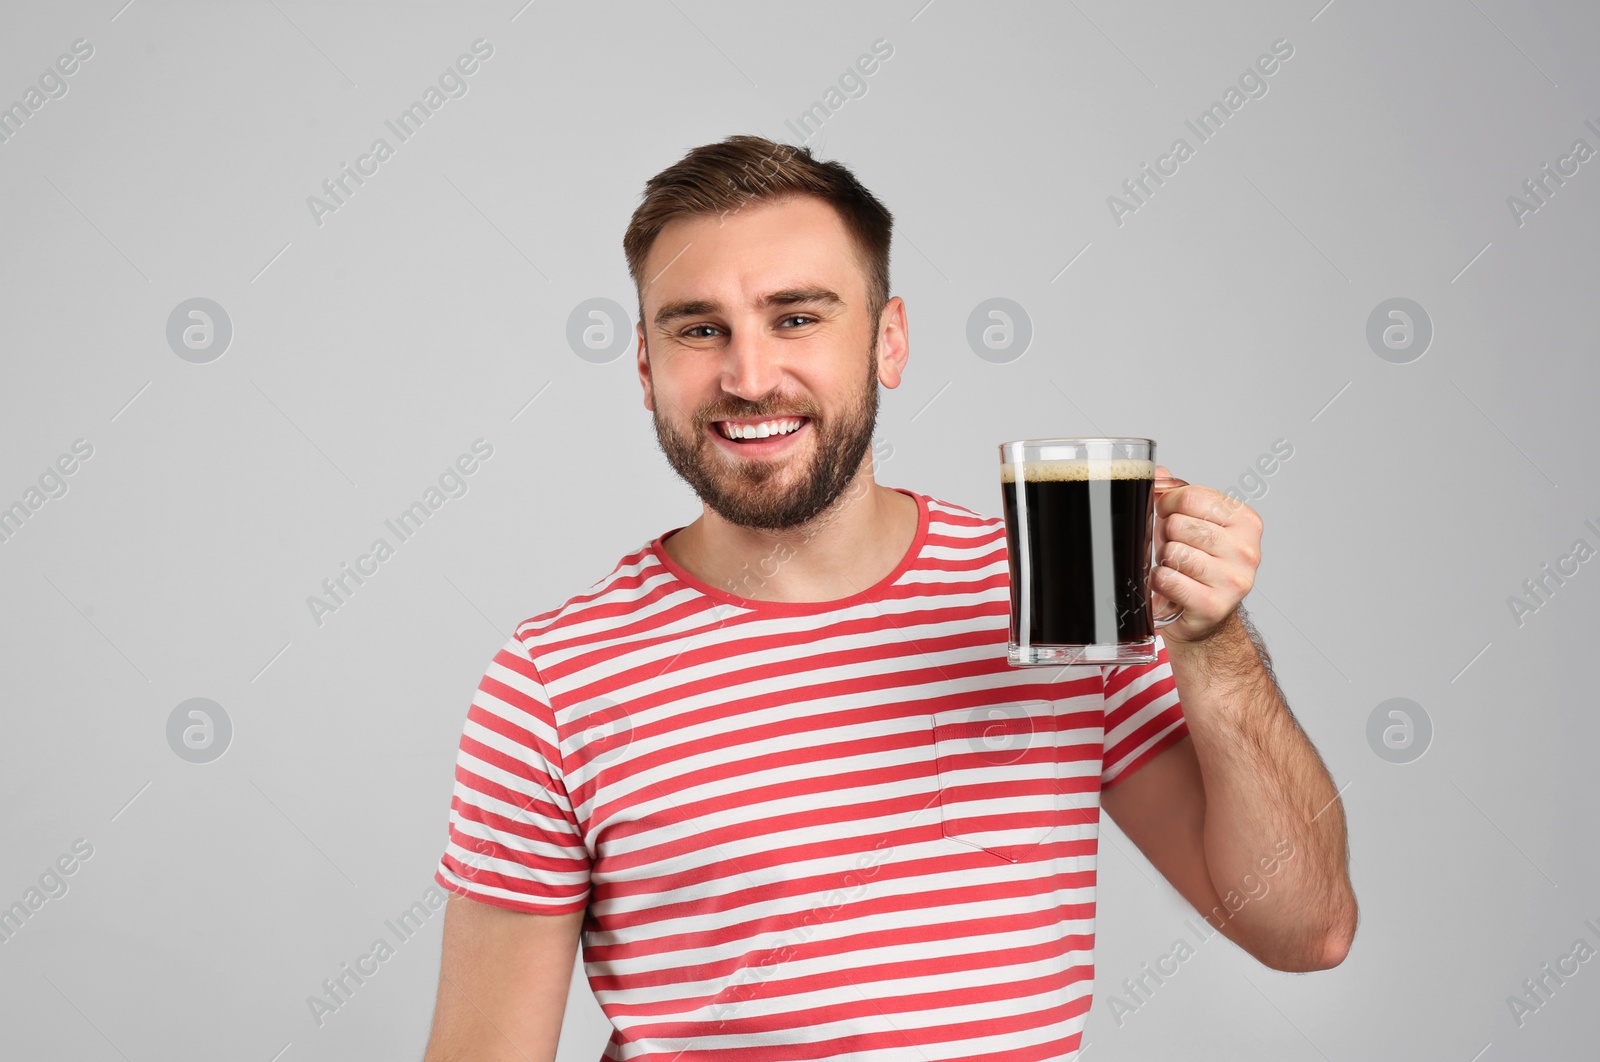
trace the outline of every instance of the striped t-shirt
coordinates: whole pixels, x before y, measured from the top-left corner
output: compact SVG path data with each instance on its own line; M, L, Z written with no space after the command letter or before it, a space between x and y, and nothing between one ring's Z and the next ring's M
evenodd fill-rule
M673 562L656 539L562 607L524 621L490 664L473 699L460 742L446 848L435 876L442 886L488 904L549 914L586 910L581 952L591 987L614 1028L604 1058L672 1062L820 1059L1060 1059L1076 1053L1092 995L1099 794L1187 733L1164 644L1154 665L1022 667L1007 664L1009 575L1003 522L905 490L920 506L917 534L904 560L880 582L846 599L804 604L750 600L705 584Z

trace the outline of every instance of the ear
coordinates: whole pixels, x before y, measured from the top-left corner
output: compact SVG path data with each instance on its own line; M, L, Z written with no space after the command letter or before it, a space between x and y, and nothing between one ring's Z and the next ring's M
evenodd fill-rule
M904 301L898 296L893 296L885 305L880 317L878 333L878 380L887 388L896 388L900 382L909 356L909 337Z
M652 381L646 341L642 322L636 322L636 334L638 342L636 354L637 368L644 396L644 405L647 410L654 411Z

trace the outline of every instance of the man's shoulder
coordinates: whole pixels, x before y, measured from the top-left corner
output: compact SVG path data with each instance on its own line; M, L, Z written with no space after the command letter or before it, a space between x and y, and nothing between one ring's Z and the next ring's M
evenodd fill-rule
M567 656L598 636L614 646L627 641L632 619L642 628L653 628L657 603L676 578L656 552L655 545L667 531L623 555L606 574L556 606L526 618L516 626L514 636L536 665L550 652ZM907 492L921 499L927 510L927 542L923 548L923 562L946 568L954 553L990 555L997 545L1004 547L1003 521L968 506L907 488ZM929 553L928 544L937 548Z
M655 538L621 556L607 573L555 607L528 617L515 626L515 636L533 656L539 646L565 641L577 636L582 625L605 616L610 625L647 599L653 587L666 572L653 550Z
M935 518L938 522L955 527L980 528L986 530L1003 526L1003 518L986 514L962 504L923 494L929 513L931 523Z

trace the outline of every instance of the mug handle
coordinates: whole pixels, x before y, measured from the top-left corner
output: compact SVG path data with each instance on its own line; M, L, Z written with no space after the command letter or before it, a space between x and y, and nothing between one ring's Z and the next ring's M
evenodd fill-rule
M1154 510L1162 494L1169 490L1188 485L1187 481L1169 477L1155 478L1152 494L1152 570L1161 563L1160 559L1166 539L1164 528L1165 519L1155 516ZM1179 618L1184 611L1181 606L1169 615L1162 617L1156 605L1156 600L1167 601L1165 597L1156 593L1152 588L1150 592L1152 601L1152 615L1154 626L1159 629L1168 625Z

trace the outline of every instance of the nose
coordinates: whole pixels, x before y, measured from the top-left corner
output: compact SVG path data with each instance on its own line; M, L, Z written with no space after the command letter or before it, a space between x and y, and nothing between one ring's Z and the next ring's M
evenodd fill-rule
M757 402L778 388L784 374L775 350L776 340L757 331L743 329L732 336L724 349L721 386L725 392L736 395L750 402Z

